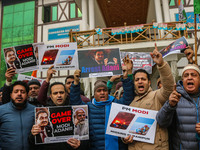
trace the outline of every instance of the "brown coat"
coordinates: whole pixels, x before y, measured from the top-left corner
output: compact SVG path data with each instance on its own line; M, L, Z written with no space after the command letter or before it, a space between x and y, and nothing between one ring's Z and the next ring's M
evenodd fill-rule
M167 62L165 62L163 66L159 67L157 67L159 71L161 79L161 82L163 86L162 88L154 91L153 92L151 86L146 93L144 95L140 96L136 96L130 105L130 106L147 109L154 110L160 110L160 109L167 100L168 100L169 96L173 90L174 80L172 75L171 70ZM162 128L157 124L155 140L155 143L153 144L136 141L133 142L133 144L129 144L129 150L167 150L169 149L168 142L168 133L166 128Z

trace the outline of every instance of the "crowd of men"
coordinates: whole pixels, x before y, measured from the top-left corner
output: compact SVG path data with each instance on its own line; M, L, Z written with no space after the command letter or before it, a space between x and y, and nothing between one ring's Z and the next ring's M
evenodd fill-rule
M34 79L26 83L22 81L17 81L12 84L12 79L16 74L16 67L9 67L5 73L6 81L4 87L0 89L0 99L1 103L0 110L0 149L5 150L71 150L75 149L82 150L169 150L179 150L200 149L200 121L199 117L200 113L199 104L200 70L198 66L194 64L192 59L193 55L193 51L189 46L185 51L189 64L184 67L181 73L181 79L176 85L172 75L170 67L166 61L162 58L162 54L158 51L156 45L154 50L150 55L157 66L160 76L157 82L158 90L152 90L150 76L144 69L139 69L132 74L133 64L127 55L123 60L124 66L122 66L123 76L112 76L108 82L99 79L94 86L94 94L91 100L84 96L80 87L80 78L81 74L80 70L76 70L73 76L66 77L65 84L61 82L50 82L53 76L56 72L52 65L47 71L47 75L46 79L41 85L39 81ZM124 138L120 138L112 135L105 134L108 122L112 102L140 108L158 111L156 118L157 122L155 138L154 144L136 141L131 135ZM49 114L45 107L52 106L84 105L88 105L88 118L86 118L86 113L84 109L80 108L76 109L74 115L75 135L87 135L89 129L89 140L70 138L66 142L46 144L35 144L38 143L43 143L46 137L52 137L54 133L50 125ZM111 97L110 91L116 79L121 77L121 81L116 86L116 90ZM36 114L34 113L35 107L40 107L43 106ZM103 61L103 54L99 54ZM48 89L51 91L48 96ZM96 55L102 52L98 51Z

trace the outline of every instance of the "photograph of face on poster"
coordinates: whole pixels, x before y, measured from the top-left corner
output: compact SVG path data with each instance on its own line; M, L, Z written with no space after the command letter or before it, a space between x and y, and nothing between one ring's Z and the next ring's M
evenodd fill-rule
M99 77L104 76L117 75L122 74L121 64L119 50L120 49L117 48L113 49L100 49L86 50L82 50L78 51L78 58L79 68L81 71L81 76L82 78L87 77Z
M33 44L26 44L28 45L13 46L15 47L4 48L4 54L7 67L8 68L12 67L15 68L17 73L21 73L33 71L38 69L37 63L37 59L35 54L35 50L33 46Z
M89 137L89 131L88 116L88 110L86 105L81 105L79 106L73 106L73 114L74 130L74 135L78 135L80 140L88 139Z
M37 144L40 143L46 143L46 138L48 137L52 137L54 136L53 131L53 127L50 121L49 114L50 116L49 110L48 108L42 107L40 108L36 108L35 111L35 124L40 127L41 131L40 133L35 136L35 140Z

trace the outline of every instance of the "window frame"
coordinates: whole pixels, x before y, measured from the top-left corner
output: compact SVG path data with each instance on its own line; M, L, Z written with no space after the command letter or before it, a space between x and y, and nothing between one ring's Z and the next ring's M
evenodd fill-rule
M71 1L70 3L69 1L69 20L76 20L82 18L82 15L81 16L80 18L78 15L78 9L79 9L81 8L78 8L77 4L76 3ZM71 18L71 4L75 4L75 18ZM82 14L81 9L80 11L81 13Z
M43 8L42 14L43 12L42 16L42 19L43 23L57 22L58 20L58 4L54 4L50 5L44 5ZM47 15L51 15L48 17L50 17L49 21L47 20L46 22L45 17L45 11L46 13L45 8L46 8L49 7L50 9L50 13ZM51 20L53 19L53 7L57 6L55 7L57 7L57 20L53 20L55 21Z

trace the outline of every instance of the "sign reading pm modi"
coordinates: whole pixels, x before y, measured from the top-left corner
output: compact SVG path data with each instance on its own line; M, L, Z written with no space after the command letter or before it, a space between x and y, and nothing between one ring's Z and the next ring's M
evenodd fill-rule
M72 28L72 31L80 31L80 26L78 25L74 25L76 26L72 26L57 28L49 29L48 32L48 40L53 40L62 39L69 38L69 32Z

